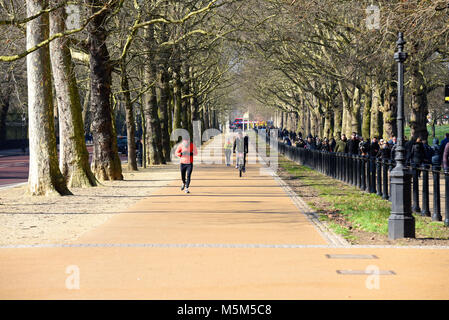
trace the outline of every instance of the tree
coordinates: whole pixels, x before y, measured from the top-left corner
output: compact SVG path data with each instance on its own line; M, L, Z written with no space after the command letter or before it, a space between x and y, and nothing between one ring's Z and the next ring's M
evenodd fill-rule
M31 53L27 57L28 92L30 151L30 162L28 184L28 192L32 195L43 195L56 194L66 195L70 194L64 178L59 169L58 165L54 124L51 73L49 47L47 45ZM48 13L45 13L27 23L27 49L32 48L49 37L49 20ZM49 4L44 0L27 0L27 16L30 17L35 15L42 11Z
M91 108L93 116L92 123L92 129L94 144L94 148L92 164L92 170L96 178L100 180L123 180L121 162L118 153L116 134L113 125L114 116L111 104L112 68L106 41L108 33L105 26L106 21L111 13L111 9L104 10L99 14L96 12L104 5L103 1L97 0L87 0L91 15L95 16L88 26L89 38L90 71L91 89Z
M96 182L89 165L89 156L84 139L84 127L82 117L82 108L71 55L68 43L68 38L59 38L50 43L52 71L55 87L56 99L58 107L60 138L59 150L60 158L60 168L62 173L66 180L69 187L81 187L96 186ZM63 32L65 28L66 13L64 7L50 13L50 36Z

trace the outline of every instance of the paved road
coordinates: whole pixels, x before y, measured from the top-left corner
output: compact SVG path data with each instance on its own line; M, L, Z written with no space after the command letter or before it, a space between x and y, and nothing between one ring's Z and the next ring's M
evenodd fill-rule
M4 156L0 157L0 188L12 186L22 183L26 182L28 180L29 162L29 155L12 155L8 156ZM120 154L122 162L128 161L126 155ZM91 161L92 147L88 145L88 149L90 156ZM18 151L17 154L21 154Z
M449 299L449 291L447 271L449 265L449 249L413 248L356 247L331 243L326 235L307 216L304 207L300 210L295 201L274 177L261 174L260 164L250 164L244 178L239 178L235 168L214 164L195 165L190 195L180 192L178 181L160 189L124 212L112 218L104 224L88 232L69 245L56 244L47 246L0 248L0 299Z
M29 160L29 156L9 156L7 157L0 157L0 187L6 187L10 185L14 185L20 183L26 182L28 178Z

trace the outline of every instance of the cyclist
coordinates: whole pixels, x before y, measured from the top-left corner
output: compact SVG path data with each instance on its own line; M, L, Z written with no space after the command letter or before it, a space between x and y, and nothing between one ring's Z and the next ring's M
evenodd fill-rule
M248 136L243 136L243 132L239 130L237 137L234 142L233 151L235 153L243 153L243 172L245 172L246 168L246 156L248 152ZM236 167L238 170L238 163L236 163Z

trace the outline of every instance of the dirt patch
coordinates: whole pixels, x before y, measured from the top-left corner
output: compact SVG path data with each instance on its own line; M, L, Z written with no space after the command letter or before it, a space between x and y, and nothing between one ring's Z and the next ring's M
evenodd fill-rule
M308 186L301 181L301 177L296 177L283 168L279 168L277 173L281 179L289 185L297 195L303 198L311 208L315 210L320 216L324 215L327 216L328 221L337 224L346 230L350 236L345 238L352 244L357 245L384 245L407 246L449 246L449 240L445 239L422 238L390 240L386 235L365 231L354 227L339 211L334 209L331 204L322 198L317 190L310 186ZM339 185L344 186L341 182L332 179L332 181L337 189ZM325 224L330 225L325 221L321 221Z
M59 244L68 243L76 239L84 233L104 223L112 216L122 212L135 203L143 199L156 190L171 183L180 176L177 164L162 166L155 166L135 172L124 172L124 181L105 181L100 186L92 188L70 188L74 196L55 197L33 197L25 195L25 186L8 189L0 191L0 245L35 244Z

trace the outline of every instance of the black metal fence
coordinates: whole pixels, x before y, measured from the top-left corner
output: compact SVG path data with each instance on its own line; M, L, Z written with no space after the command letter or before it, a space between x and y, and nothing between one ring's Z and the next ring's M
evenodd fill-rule
M318 171L332 178L337 179L358 188L363 191L376 194L386 200L390 200L390 179L389 174L395 165L393 160L380 159L375 157L321 151L295 147L286 145L278 141L277 144L278 152L284 155L289 159L297 163ZM412 182L413 198L412 211L423 216L429 216L435 221L442 221L441 210L442 212L441 202L444 201L445 219L445 225L449 227L449 173L441 171L441 167L426 165L419 167L408 167L412 176Z

